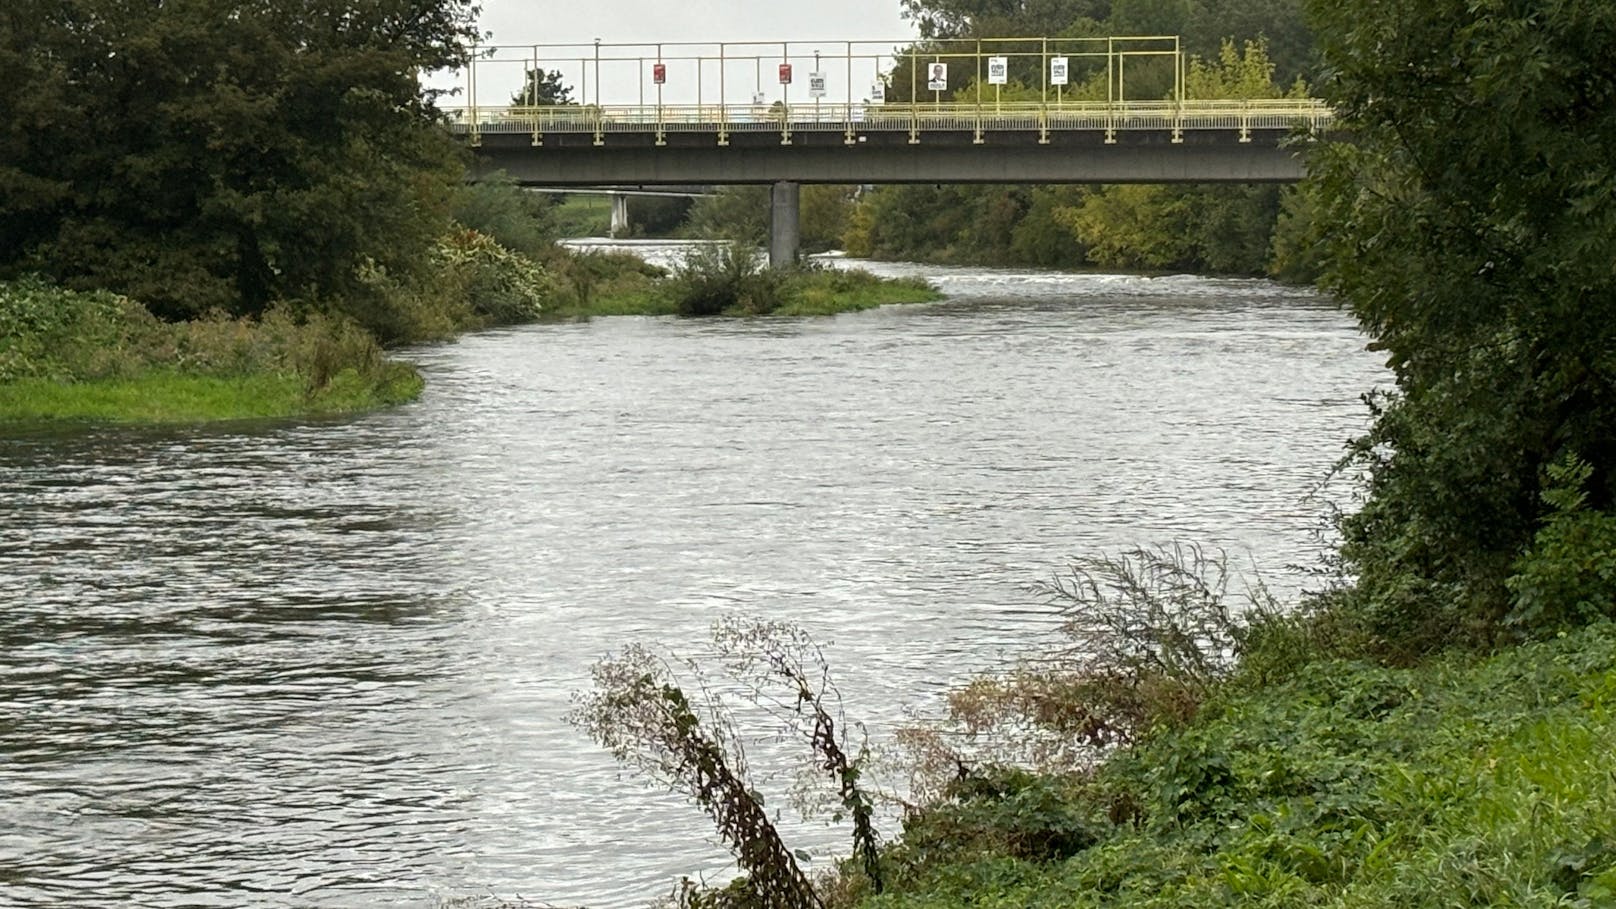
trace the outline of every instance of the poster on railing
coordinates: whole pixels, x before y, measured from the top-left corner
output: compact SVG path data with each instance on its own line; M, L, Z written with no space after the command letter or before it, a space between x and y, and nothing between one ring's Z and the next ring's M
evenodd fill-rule
M1069 78L1069 65L1068 58L1063 56L1050 57L1050 85L1062 86L1068 84Z
M942 91L948 89L947 64L940 62L933 62L928 65L928 76L927 89L933 91Z
M809 94L811 98L818 99L825 97L826 93L826 77L824 73L820 72L811 72L809 75Z
M988 83L994 85L1005 85L1008 81L1008 68L1007 57L1001 56L990 56L987 60L987 71Z
M869 99L871 103L878 104L884 104L886 100L886 86L884 81L877 81L872 84Z

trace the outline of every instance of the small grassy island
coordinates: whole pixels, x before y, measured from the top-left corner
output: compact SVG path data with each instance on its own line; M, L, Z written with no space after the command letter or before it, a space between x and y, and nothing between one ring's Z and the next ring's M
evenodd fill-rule
M215 313L177 321L162 321L141 303L107 291L70 291L29 278L0 284L0 423L44 423L58 420L143 423L195 422L359 412L414 400L424 384L409 364L387 358L374 332L348 316L286 305L273 307L257 317L231 317ZM432 301L414 300L398 340L422 341L491 325L615 315L750 316L811 316L938 299L939 294L923 281L882 279L861 271L808 266L776 270L760 268L751 250L736 246L698 248L670 275L626 253L573 253L554 246L543 251L544 265L467 228L439 247L447 286L456 293Z
M572 319L616 315L734 316L819 316L863 310L885 305L930 302L942 297L926 280L908 278L881 278L862 270L825 266L809 260L791 268L764 268L755 249L743 243L717 243L692 246L671 273L647 264L629 253L596 251L559 254L558 269L568 287L544 313L544 318Z
M67 291L33 278L0 284L0 423L38 423L58 420L157 423L281 417L359 412L414 400L424 383L409 364L387 358L374 333L345 316L278 306L255 318L213 314L176 322L160 321L144 305L107 291ZM462 232L454 283L466 296L455 304L416 308L417 323L405 337L421 341L489 325L616 315L753 316L811 316L938 299L940 295L924 281L882 279L861 271L810 267L776 270L759 268L749 250L726 247L694 254L669 276L628 254L550 252L548 269L470 230Z

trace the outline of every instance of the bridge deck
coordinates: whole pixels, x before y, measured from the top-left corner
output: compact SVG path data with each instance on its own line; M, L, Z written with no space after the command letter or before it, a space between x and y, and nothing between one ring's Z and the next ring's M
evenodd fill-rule
M1036 132L1042 140L1061 132L1100 132L1109 141L1126 132L1167 132L1176 140L1187 133L1201 131L1235 132L1245 141L1253 131L1328 131L1334 114L1323 102L1312 99L1272 99L1241 101L1112 102L903 103L899 104L827 103L756 105L648 105L449 108L451 129L477 143L487 134L525 134L542 146L547 135L588 135L594 145L613 144L613 138L651 135L659 145L678 133L710 136L718 146L741 134L774 134L786 145L803 133L839 133L849 145L863 135L902 133L915 145L924 142L928 134L966 132L985 143L987 135L998 132Z

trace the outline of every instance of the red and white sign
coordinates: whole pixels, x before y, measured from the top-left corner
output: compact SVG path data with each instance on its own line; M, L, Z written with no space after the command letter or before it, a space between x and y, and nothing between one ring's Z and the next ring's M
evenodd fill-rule
M780 84L790 84L792 81L792 65L788 63L781 63L778 68L779 80Z
M666 83L666 66L662 63L654 63L652 69L653 83L660 85Z

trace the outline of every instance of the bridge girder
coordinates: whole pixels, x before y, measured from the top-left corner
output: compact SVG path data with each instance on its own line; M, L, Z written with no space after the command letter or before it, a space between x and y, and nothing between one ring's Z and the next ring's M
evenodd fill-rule
M1283 143L1287 130L1252 130L1244 142L1235 131L1186 132L1177 143L1166 130L1129 132L1108 143L1102 132L1065 132L1040 143L1036 134L995 134L978 143L972 133L928 133L922 142L911 143L901 135L871 135L847 144L840 133L799 132L788 145L768 135L732 135L723 147L707 136L685 136L658 146L644 136L615 135L599 146L585 136L554 136L538 147L524 135L484 135L477 150L476 174L503 170L522 184L549 186L631 184L646 186L768 184L779 182L853 184L920 183L1234 183L1295 182L1305 174L1299 155Z

